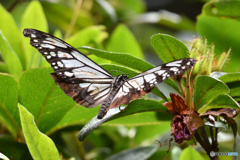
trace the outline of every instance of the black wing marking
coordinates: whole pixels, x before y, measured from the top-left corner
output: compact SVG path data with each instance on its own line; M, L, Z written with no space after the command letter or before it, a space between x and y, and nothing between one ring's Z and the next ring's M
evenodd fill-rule
M105 70L73 47L65 42L55 37L43 32L33 29L24 29L23 33L25 37L30 37L30 44L38 50L45 58L51 65L55 72L52 76L57 84L61 87L66 94L72 97L78 103L86 107L94 107L103 102L107 97L110 92L114 78L114 77Z
M112 108L120 106L122 104L127 104L132 100L137 99L150 92L155 86L157 84L167 79L167 78L182 74L193 66L197 61L197 60L190 58L186 58L174 61L161 65L146 71L124 82L124 83L114 98L109 108Z

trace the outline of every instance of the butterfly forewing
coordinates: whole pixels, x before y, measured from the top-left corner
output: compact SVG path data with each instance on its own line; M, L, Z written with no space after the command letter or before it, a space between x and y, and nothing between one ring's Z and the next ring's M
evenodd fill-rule
M55 72L52 76L57 84L61 87L66 94L72 97L78 103L86 107L94 107L99 104L103 102L107 97L110 92L112 83L114 77L94 62L81 53L77 50L65 42L61 40L46 33L37 30L31 29L24 29L23 34L27 37L31 37L30 44L35 48L43 55L53 68Z
M83 81L87 78L94 81L95 78L96 80L103 79L113 79L113 76L106 71L94 62L81 53L77 50L65 42L57 38L43 32L37 30L31 29L24 29L23 33L25 37L29 37L32 39L31 40L30 44L38 50L46 59L50 64L56 73L58 75L68 80L72 78L76 78L74 79L78 81L84 80Z

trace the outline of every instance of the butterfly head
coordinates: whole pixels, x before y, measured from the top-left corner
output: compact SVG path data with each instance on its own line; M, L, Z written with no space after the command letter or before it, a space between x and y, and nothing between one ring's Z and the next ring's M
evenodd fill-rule
M128 78L128 76L123 74L124 75L118 75L120 76L116 77L116 79L114 83L115 86L118 87L122 85Z

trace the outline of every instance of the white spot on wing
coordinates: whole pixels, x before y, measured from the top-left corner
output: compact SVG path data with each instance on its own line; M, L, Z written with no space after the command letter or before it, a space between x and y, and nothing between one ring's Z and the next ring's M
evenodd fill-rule
M177 67L173 67L169 69L172 71L177 72L179 69Z
M54 57L56 56L56 53L54 52L50 52L50 55Z
M82 88L88 87L91 83L81 83L78 85Z
M73 58L70 54L65 52L59 51L58 52L58 57L63 58L61 57L66 58Z
M84 65L82 63L76 60L62 60L62 61L65 65L65 67L71 67L69 68L74 67L81 67Z
M165 65L167 66L171 66L169 67L174 66L178 67L182 65L180 63L183 61L173 61L175 62L170 62Z
M156 79L156 76L153 74L149 74L145 76L144 75L144 80L145 78L146 82L150 82L151 80Z
M69 77L71 77L75 74L74 73L68 72L64 72L65 75Z
M59 61L58 60L57 64L59 67L63 67L63 64Z
M64 43L52 38L47 38L45 39L49 41L44 41L45 43L49 43L59 47L66 48L68 47L64 44Z
M37 36L35 34L31 34L31 37L34 38Z
M165 73L165 70L161 70L154 72L159 75L163 75L161 74Z
M55 46L47 44L42 44L40 45L44 48L55 49Z

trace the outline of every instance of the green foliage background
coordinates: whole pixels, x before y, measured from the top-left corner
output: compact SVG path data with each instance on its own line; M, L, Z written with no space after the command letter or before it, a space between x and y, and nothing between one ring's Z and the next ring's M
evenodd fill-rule
M102 125L88 136L82 143L77 140L77 132L97 114L99 107L90 109L79 106L70 97L66 96L60 88L56 86L50 75L53 71L39 52L29 44L29 39L22 36L23 28L33 28L50 33L64 40L81 51L116 77L121 72L126 74L137 73L144 71L162 63L189 56L188 48L183 43L172 37L181 34L190 32L191 35L199 35L207 39L208 44L215 44L216 55L231 49L231 57L224 70L228 72L240 72L240 50L239 46L240 38L240 29L239 17L240 1L236 0L228 1L214 1L206 3L203 7L201 14L196 17L196 22L180 14L163 11L146 14L146 6L143 0L76 0L63 1L59 0L54 3L47 1L0 1L0 72L0 152L4 154L11 159L58 159L68 159L72 157L79 159L164 159L169 145L163 142L170 137L170 124L172 117L168 110L161 103L168 100L169 94L174 89L178 92L178 86L170 79L155 89L149 97L153 99L140 99L130 103L131 108ZM232 102L228 95L220 97L218 96L228 93L239 101L240 97L240 86L232 83L240 82L240 77L239 73L232 75L221 76L223 82L229 85L218 82L212 78L203 76L197 80L198 84L195 104L201 113L212 107L222 99L226 100L226 105L232 108L239 108L236 104ZM203 152L198 153L190 147L180 146L173 144L167 159L202 159L208 156ZM201 97L205 91L201 86L206 80L208 84L204 87L211 87L210 83L217 83L210 94L215 96L205 95ZM224 141L220 148L224 151L232 151L233 139ZM163 143L162 147L154 141L158 139ZM158 17L154 20L148 21L152 16Z

